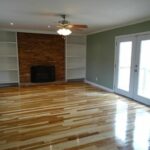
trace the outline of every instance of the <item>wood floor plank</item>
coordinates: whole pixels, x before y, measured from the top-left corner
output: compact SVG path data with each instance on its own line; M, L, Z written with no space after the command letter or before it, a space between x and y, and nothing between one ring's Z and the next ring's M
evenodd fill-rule
M150 150L150 108L126 98L113 93L109 93L81 82L73 82L71 83L65 83L53 85L41 85L21 87L10 87L0 88L0 150Z

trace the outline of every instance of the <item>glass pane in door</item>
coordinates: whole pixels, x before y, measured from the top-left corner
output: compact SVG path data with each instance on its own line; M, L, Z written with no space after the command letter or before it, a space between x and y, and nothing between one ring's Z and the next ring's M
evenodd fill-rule
M138 86L138 95L149 99L150 97L150 40L142 40L141 43L140 52L140 56L139 71Z
M129 91L130 81L131 64L132 46L132 41L127 41L125 42L120 42L119 53L119 59L118 74L118 83L117 88L128 92Z

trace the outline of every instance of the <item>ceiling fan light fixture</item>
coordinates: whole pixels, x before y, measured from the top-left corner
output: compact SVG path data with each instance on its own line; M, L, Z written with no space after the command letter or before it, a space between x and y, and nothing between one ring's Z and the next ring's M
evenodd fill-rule
M62 29L58 29L57 32L60 36L61 35L66 36L71 34L73 32L69 29L65 28L60 28Z

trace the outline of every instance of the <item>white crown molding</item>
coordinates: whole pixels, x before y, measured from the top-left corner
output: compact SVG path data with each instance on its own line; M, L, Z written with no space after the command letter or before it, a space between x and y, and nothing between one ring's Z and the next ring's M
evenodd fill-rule
M141 20L128 23L121 25L119 25L108 28L101 29L101 30L88 33L87 36L90 35L100 33L105 31L109 31L115 29L128 26L133 25L140 24L138 23L143 23L149 21L150 21L150 18L146 18L146 19Z
M45 31L41 30L37 30L23 29L14 29L10 28L12 29L8 28L0 28L0 31L5 31L18 32L30 33L34 33L45 34L51 34L58 35L58 33L54 31L47 31L49 30ZM74 33L70 34L72 35L85 36L86 36L86 34Z
M111 89L103 86L90 81L86 80L84 80L84 82L96 87L97 87L108 92L114 93L114 90Z
M0 28L1 31L5 31L18 32L31 33L37 33L50 34L57 34L57 33L50 31L45 31L37 30L33 30L27 29L29 30L21 29L14 29L6 28L2 28L1 30Z

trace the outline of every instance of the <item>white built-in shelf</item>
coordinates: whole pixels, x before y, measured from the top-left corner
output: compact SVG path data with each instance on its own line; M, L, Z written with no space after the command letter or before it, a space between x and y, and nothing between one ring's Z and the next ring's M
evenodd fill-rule
M8 58L6 57L12 57L16 58L18 56L14 55L0 55L1 58L6 58L4 57Z
M68 36L67 39L67 44L73 44L82 45L86 45L86 36L80 35L74 35L72 36Z
M4 41L0 41L0 44L15 44L16 46L16 42L10 42Z
M82 68L82 66L78 67L80 66L76 67L70 67L66 68L70 70L71 69L85 69L84 65Z
M66 80L74 79L78 79L85 78L86 61L86 37L84 36L69 36L67 37L66 48Z
M5 80L1 81L0 82L2 84L18 84L18 80L14 81L13 80L9 80L3 81Z
M16 33L14 32L0 31L0 84L18 83L19 83L19 75L18 58L18 51L17 46Z
M83 59L84 56L65 56L68 58L78 58Z
M18 85L18 80L14 80L10 79L12 80L0 80L1 85L2 84L6 84L17 83Z
M68 44L69 47L75 47L80 48L84 48L84 44L79 43L81 44L75 43L73 44Z
M16 33L14 32L0 31L0 42L15 42L16 44Z
M1 71L17 71L17 69L15 67L14 69L12 68L13 69L7 68L0 68Z
M85 78L85 70L83 69L72 69L71 71L70 69L67 75L68 78L66 78L70 80L71 79L81 79Z

